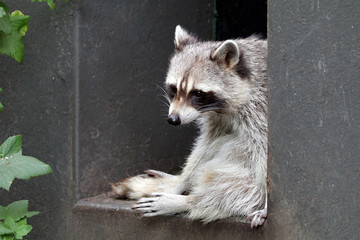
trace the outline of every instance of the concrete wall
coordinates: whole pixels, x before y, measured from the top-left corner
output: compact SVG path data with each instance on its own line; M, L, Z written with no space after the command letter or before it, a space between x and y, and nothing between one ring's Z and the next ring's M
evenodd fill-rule
M360 207L360 159L360 83L359 79L360 73L360 24L359 19L360 1L352 1L269 1L268 10L269 63L270 87L269 105L270 109L270 141L272 192L271 219L276 230L274 239L357 239L360 234Z

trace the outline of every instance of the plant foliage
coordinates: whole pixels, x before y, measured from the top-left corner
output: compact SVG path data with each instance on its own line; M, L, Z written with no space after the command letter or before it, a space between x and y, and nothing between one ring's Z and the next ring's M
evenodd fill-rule
M52 0L30 0L33 2L47 2L47 3L49 6L51 10L53 10L55 6L54 1Z
M52 170L50 166L44 163L33 157L27 156L22 155L22 149L21 151L22 144L22 140L20 135L9 137L0 147L0 187L9 190L12 183L15 178L24 179L28 179L32 177L48 174L52 172Z
M53 10L55 6L54 1L55 0L30 0L33 2L46 2L49 6L51 10ZM63 0L66 2L68 2L68 0Z
M23 239L23 236L27 235L33 228L27 224L27 218L31 217L35 215L39 214L39 212L32 211L28 211L28 200L19 200L21 201L16 201L12 203L5 207L0 205L0 240L17 239Z
M32 157L22 155L22 138L18 134L17 136L9 137L0 147L0 187L9 190L10 186L15 178L24 179L28 179L31 177L47 174L52 172L50 166ZM0 240L6 240L21 239L32 230L32 226L27 224L27 218L39 214L39 212L32 211L28 211L28 200L20 200L12 203L7 206L0 206Z
M20 10L13 11L10 15L8 6L4 3L0 1L0 53L8 55L12 57L20 63L22 61L24 54L24 46L22 42L28 27L28 21L30 16L23 14Z
M24 46L22 41L28 28L28 23L30 16L24 14L20 11L16 10L9 14L9 7L5 3L0 1L0 54L5 54L10 56L20 63L22 61L24 54ZM33 2L46 2L49 6L52 11L55 7L54 0L30 0Z

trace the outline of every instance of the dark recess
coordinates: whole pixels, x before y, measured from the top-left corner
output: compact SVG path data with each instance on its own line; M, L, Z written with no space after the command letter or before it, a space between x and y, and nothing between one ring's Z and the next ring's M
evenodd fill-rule
M253 34L257 34L264 38L268 37L267 36L267 0L249 0L245 1L233 0L216 0L216 11L215 15L216 27L216 31L215 35L217 40L223 40L242 37L242 38L247 37Z

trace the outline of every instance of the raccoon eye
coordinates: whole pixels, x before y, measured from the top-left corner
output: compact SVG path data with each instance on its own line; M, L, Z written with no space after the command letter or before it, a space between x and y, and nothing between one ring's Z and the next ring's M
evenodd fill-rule
M167 85L166 88L167 93L170 98L172 98L176 95L177 91L177 89L175 85Z
M170 91L175 94L176 94L177 90L176 86L172 85L170 85Z
M199 98L203 97L204 96L204 92L200 90L195 91L195 94L194 95Z

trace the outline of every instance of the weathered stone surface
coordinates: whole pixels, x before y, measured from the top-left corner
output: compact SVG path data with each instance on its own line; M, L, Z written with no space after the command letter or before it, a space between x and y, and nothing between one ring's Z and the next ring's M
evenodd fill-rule
M357 239L360 234L359 226L360 222L360 188L359 179L360 163L359 159L360 151L360 94L359 68L360 50L360 24L357 17L360 9L360 1L301 1L269 1L268 15L269 19L269 59L270 91L269 95L270 113L270 149L271 161L270 168L272 183L272 203L271 211L274 216L273 231L277 239Z

